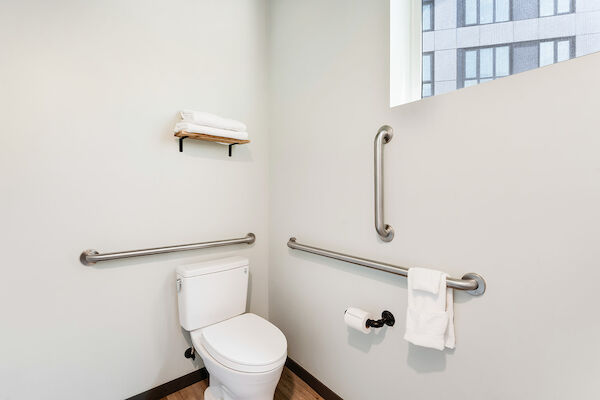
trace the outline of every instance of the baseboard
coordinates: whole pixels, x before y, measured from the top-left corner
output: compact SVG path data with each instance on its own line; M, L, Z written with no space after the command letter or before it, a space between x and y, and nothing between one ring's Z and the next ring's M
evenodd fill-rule
M325 400L343 400L343 399L306 370L292 359L288 357L285 364L288 369L290 370L306 383Z
M208 373L205 367L188 374L139 394L131 397L125 400L158 400L193 384L208 378ZM306 383L325 400L344 400L292 359L288 357L285 364L288 369L290 370Z
M158 400L193 384L208 378L208 373L205 367L171 381L129 398L126 400Z

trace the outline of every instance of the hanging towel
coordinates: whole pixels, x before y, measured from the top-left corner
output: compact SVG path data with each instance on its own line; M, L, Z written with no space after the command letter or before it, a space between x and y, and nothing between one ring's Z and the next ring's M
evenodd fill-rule
M191 133L198 133L222 137L244 140L248 139L248 132L242 132L216 128L208 126L204 126L195 124L188 122L182 121L175 124L174 132L178 132L185 131Z
M455 347L453 301L453 289L446 287L446 274L442 272L423 268L410 268L408 274L408 307L407 311L405 340L416 345L442 350Z
M246 132L247 128L244 123L231 119L220 117L220 116L204 112L196 111L188 109L184 109L180 114L183 121L192 123L198 125L206 126L215 128L235 131L240 132Z

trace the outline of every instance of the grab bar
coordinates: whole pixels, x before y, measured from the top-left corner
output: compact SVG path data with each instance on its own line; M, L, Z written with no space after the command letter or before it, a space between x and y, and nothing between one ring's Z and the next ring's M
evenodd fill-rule
M362 266L394 274L402 276L408 276L408 268L403 267L345 254L297 243L296 238L292 236L286 245L290 248L330 258ZM450 278L446 278L447 283L447 287L459 290L463 290L472 295L481 295L485 292L486 286L485 280L479 274L473 273L468 273L463 275L461 279Z
M97 262L144 256L176 252L216 247L238 244L251 244L255 242L255 234L249 233L243 238L239 238L197 243L171 246L145 249L107 253L102 254L95 250L86 250L81 253L80 258L81 263L87 266L93 265Z
M394 231L392 227L384 223L384 194L383 167L383 145L390 142L393 137L393 129L387 125L383 125L378 131L374 141L374 191L375 213L375 229L383 242L390 242L394 237Z

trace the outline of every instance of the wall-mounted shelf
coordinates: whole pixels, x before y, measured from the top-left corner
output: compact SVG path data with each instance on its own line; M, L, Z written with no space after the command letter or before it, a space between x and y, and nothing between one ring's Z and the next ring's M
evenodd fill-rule
M204 134L181 131L182 132L176 132L174 136L179 137L179 151L183 153L183 141L187 138L197 140L201 140L205 141L214 142L224 143L228 145L230 158L232 154L232 148L234 145L250 143L250 140L243 140L223 137Z

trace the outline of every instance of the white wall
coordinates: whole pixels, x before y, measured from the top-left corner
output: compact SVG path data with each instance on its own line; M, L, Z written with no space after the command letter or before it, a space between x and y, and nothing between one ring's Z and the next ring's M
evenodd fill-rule
M251 311L267 316L267 280L268 158L266 100L266 13L264 1L182 0L156 2L138 1L12 1L0 4L0 221L0 330L0 399L123 399L183 375L198 367L182 356L190 340L177 321L174 269L178 264L235 254L248 256L252 262ZM234 156L228 159L226 146L188 141L180 154L171 131L178 110L187 105L240 119L248 123L252 144L234 148ZM77 260L82 249L95 248L104 251L123 250L243 236L250 231L257 234L256 244L103 264L95 268L84 267Z
M252 259L251 310L274 321L288 336L289 355L346 399L395 398L425 399L506 398L595 398L592 383L598 372L600 322L594 316L600 218L600 140L593 128L600 123L594 99L600 85L594 78L600 56L594 55L389 110L389 13L387 0L271 1L267 10L263 1L81 2L3 1L0 14L0 186L0 246L2 278L0 282L0 399L123 399L198 368L181 356L190 340L177 323L174 268L182 263L233 254L244 254ZM485 275L490 289L482 298L456 295L457 350L445 354L409 346L403 340L406 287L405 279L289 250L284 245L291 234L303 242L402 265L441 268L455 276L471 270ZM181 155L170 132L177 109L190 105L247 121L253 143L235 148L232 159L220 145L187 143ZM88 247L106 251L242 236L250 230L258 234L256 245L117 262L88 269L77 262L79 253ZM372 225L372 141L378 126L389 122L397 133L386 149L386 221L396 228L393 243L379 243ZM341 318L348 304L376 311L391 309L398 319L396 327L366 337L347 331ZM268 126L275 128L268 144Z
M388 108L388 1L308 0L279 0L270 2L271 124L276 128L271 143L270 319L285 331L289 344L289 355L345 399L556 399L597 397L600 321L596 316L600 225L600 145L596 71L600 68L600 55L593 55L392 109ZM458 277L472 270L486 277L489 291L479 299L460 292L456 297L457 350L444 353L410 346L402 339L405 327L406 279L288 249L285 242L294 234L300 242L402 265L438 268ZM386 147L386 222L395 227L395 239L389 245L379 241L373 227L373 139L378 128L386 122L395 128L395 137ZM398 319L395 327L367 336L348 331L342 321L343 311L349 304L377 312L389 308Z

